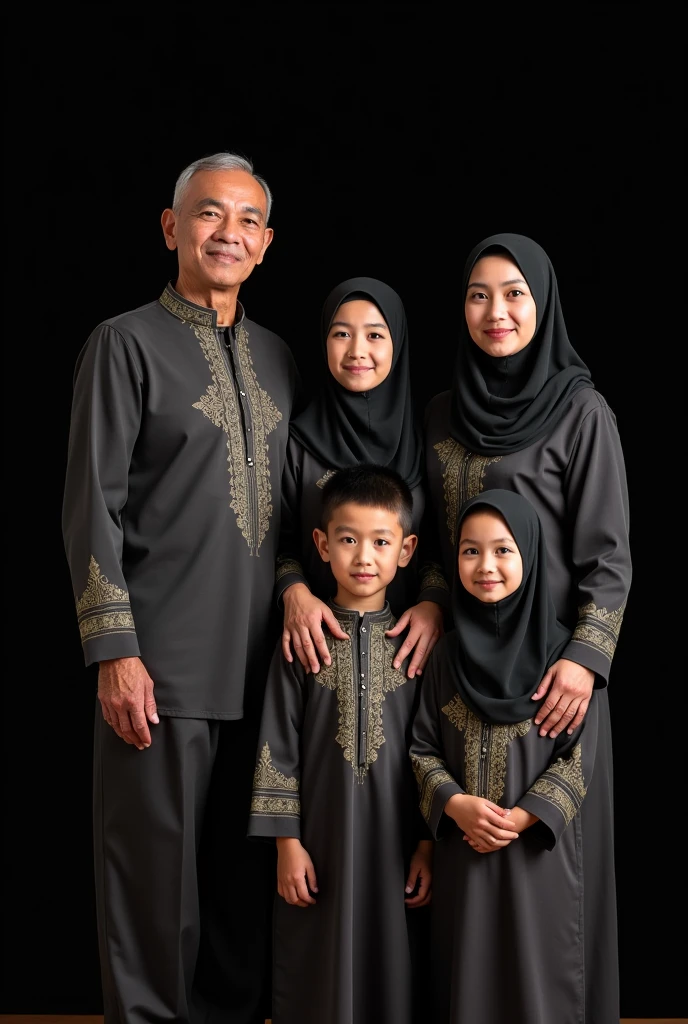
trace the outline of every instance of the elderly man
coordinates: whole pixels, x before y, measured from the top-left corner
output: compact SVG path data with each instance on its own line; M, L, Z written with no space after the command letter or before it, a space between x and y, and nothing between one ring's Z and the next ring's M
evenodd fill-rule
M178 177L172 207L161 214L167 248L177 251L178 276L155 301L100 323L84 345L76 365L62 526L86 664L99 664L94 769L95 874L105 1022L193 1021L262 1024L267 1010L272 851L246 838L259 708L267 657L274 644L271 615L283 461L298 380L294 360L282 339L248 319L238 299L240 287L262 260L272 239L270 190L246 159L221 152L191 164Z

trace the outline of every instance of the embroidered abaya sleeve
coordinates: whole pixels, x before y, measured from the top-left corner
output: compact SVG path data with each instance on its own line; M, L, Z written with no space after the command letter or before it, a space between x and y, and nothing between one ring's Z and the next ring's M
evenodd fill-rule
M286 459L281 484L281 523L279 549L276 561L275 584L275 598L279 602L286 589L297 582L309 585L306 577L301 536L301 519L303 476L303 449L293 438L288 442Z

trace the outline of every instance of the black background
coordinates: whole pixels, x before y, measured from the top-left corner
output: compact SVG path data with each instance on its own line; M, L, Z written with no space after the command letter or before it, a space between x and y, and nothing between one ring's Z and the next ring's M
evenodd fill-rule
M133 14L96 7L50 14L14 10L5 37L5 481L4 913L5 943L2 1013L101 1013L91 864L90 769L95 676L84 669L59 525L74 360L96 323L155 298L175 272L174 258L164 247L159 221L182 167L200 156L226 149L247 155L273 188L275 241L240 294L250 316L291 344L307 386L320 375L318 324L321 304L334 283L354 274L381 277L400 292L408 313L417 410L450 381L456 332L463 312L459 284L464 258L475 242L497 230L527 233L546 248L557 273L569 334L618 418L630 488L634 581L610 682L614 737L622 1017L678 1016L688 1007L679 955L684 936L683 880L685 680L679 616L683 536L674 495L685 461L685 437L672 420L684 399L685 285L684 199L679 177L684 143L679 5L530 5L260 5L232 9L197 5Z

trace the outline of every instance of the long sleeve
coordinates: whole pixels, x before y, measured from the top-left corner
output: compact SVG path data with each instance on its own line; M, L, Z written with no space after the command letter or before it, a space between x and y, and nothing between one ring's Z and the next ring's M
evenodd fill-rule
M302 466L299 456L302 452L297 442L291 439L288 445L285 465L282 477L281 512L281 524L278 555L276 560L275 597L279 603L284 592L288 587L296 583L309 584L305 574L303 554L301 550L301 504Z
M566 475L566 503L572 517L571 550L578 587L578 620L571 641L561 656L583 665L597 674L596 685L606 685L618 638L631 581L631 562L629 542L629 506L624 460L614 415L601 397L599 407L587 414L580 428Z
M440 709L437 695L440 666L437 654L438 646L431 653L421 687L421 696L418 710L413 721L409 753L419 792L421 813L435 839L441 838L450 822L444 814L444 808L449 798L455 794L465 792L450 773L445 762L440 721ZM451 827L456 828L455 824L451 821Z
M541 820L528 830L534 830L546 848L552 850L565 829L580 809L593 775L597 747L598 729L598 706L594 692L583 723L569 736L564 732L557 737L550 765L516 804L536 816Z
M283 836L301 838L300 800L299 786L301 774L300 749L305 700L303 669L298 662L289 663L284 659L279 642L274 652L268 675L262 714L248 830L248 836L271 837Z
M111 326L101 325L93 333L79 356L75 374L63 511L63 535L77 609L79 627L86 664L117 657L136 656L140 653L127 585L122 572L123 531L122 520L127 502L129 469L142 415L142 372L121 335Z
M423 488L425 496L423 514L420 525L418 546L414 555L417 565L418 587L419 591L417 601L434 601L442 608L445 618L445 628L449 628L451 603L450 589L442 567L442 555L436 523L436 516L429 499L429 485L424 481Z

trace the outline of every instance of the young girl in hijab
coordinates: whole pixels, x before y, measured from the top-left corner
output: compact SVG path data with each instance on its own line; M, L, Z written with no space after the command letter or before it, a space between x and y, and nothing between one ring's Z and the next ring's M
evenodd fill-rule
M538 707L531 698L537 684L570 642L571 634L558 620L548 586L546 543L538 517L530 502L514 492L495 488L465 502L457 519L458 550L452 599L454 628L439 642L430 658L412 731L411 758L419 787L421 810L436 840L433 886L432 956L436 1005L430 1019L436 1024L579 1024L585 1017L586 987L583 922L589 906L584 884L581 809L595 764L598 727L596 694L592 697L584 721L572 732L542 739L532 719ZM619 1022L617 1016L593 1018L601 1023ZM594 862L585 868L601 870Z
M586 912L584 921L586 978L597 980L587 986L586 1021L618 1020L618 972L614 854L611 734L607 686L631 581L628 493L623 455L614 413L594 386L589 370L571 344L566 329L554 270L545 251L529 237L502 233L482 240L468 256L463 273L464 318L459 331L453 385L430 401L426 414L425 445L428 490L446 578L451 578L458 510L465 500L493 487L519 492L534 505L546 540L550 590L559 620L571 631L569 641L532 691L537 704L535 723L542 739L575 730L582 721L595 688L599 728L596 770L582 809Z
M448 604L448 587L429 538L424 539L420 524L425 509L422 437L416 425L411 394L407 320L401 299L390 286L374 278L360 277L343 281L332 290L324 305L321 318L323 350L327 372L313 400L290 425L290 440L282 486L282 531L277 568L277 595L284 603L283 653L289 662L296 656L308 672L331 663L321 624L325 623L336 638L343 639L339 625L325 602L332 596L332 580L311 539L319 521L321 489L333 472L361 464L379 464L397 472L412 491L413 503L413 532L420 535L419 552L389 587L388 600L397 621L389 636L399 636L408 626L408 634L393 665L396 669L411 651L408 674L411 679L423 669L433 645L442 631L443 609Z

